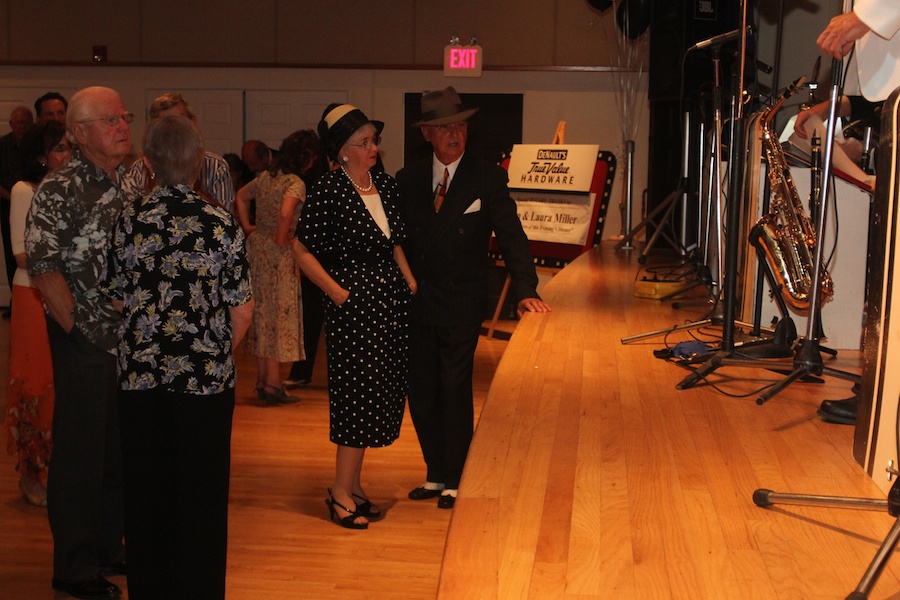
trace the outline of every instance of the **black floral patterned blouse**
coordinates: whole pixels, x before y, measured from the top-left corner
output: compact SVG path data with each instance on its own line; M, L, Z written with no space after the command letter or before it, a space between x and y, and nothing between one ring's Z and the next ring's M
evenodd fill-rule
M143 390L162 386L167 390L200 395L216 394L234 386L235 373L231 347L231 328L229 308L248 302L251 296L248 264L244 250L243 234L227 211L206 202L186 186L160 188L125 208L115 228L110 259L109 295L124 301L123 324L119 334L119 381L122 390Z

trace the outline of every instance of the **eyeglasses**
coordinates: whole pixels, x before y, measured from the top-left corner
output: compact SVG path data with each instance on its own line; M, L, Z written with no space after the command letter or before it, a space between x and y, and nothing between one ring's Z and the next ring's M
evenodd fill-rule
M457 130L462 131L467 131L468 125L468 121L462 121L454 123L441 125L434 125L433 127L443 132L448 134L453 132Z
M369 150L374 146L380 145L381 140L381 136L377 135L372 138L363 140L360 144L347 144L352 146L361 147L365 150Z
M122 121L128 124L132 123L135 119L135 115L131 113L124 113L120 115L112 115L78 121L81 123L87 123L101 121L105 122L108 127L115 127Z

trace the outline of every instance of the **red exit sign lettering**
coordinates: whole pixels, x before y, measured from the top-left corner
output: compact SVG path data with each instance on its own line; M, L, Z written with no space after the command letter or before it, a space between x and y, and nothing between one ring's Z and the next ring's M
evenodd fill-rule
M450 44L444 48L444 75L450 77L480 77L482 73L482 55L483 53L481 45L466 45Z

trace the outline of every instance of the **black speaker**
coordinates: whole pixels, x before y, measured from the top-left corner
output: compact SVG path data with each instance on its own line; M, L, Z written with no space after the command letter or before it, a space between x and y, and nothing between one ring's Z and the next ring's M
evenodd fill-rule
M714 65L710 49L688 51L694 44L737 29L740 21L740 0L665 0L654 3L650 29L648 88L650 107L647 204L648 212L660 205L673 193L685 189L693 196L697 195L696 182L682 181L684 112L692 112L691 124L694 128L703 117L701 111L709 116L709 106L714 79ZM730 96L732 85L731 73L734 69L739 42L732 41L719 47L723 99ZM689 239L696 238L696 232L687 231ZM690 166L689 173L695 173L695 166ZM698 159L692 155L687 160L694 161ZM676 222L680 213L676 211Z
M654 3L651 17L649 51L648 96L651 101L679 99L696 91L713 81L713 68L709 50L697 50L687 53L688 49L696 43L738 29L740 2L736 0L666 0ZM723 46L722 59L725 66L732 63L737 42L731 42Z

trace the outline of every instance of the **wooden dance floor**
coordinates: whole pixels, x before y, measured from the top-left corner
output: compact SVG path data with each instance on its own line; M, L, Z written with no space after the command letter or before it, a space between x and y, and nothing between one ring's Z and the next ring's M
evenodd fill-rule
M620 338L702 319L709 307L674 310L670 304L633 297L638 254L616 253L607 241L555 276L542 292L555 311L547 315L528 315L517 325L511 340L481 339L476 358L476 411L482 418L454 511L438 510L434 501L410 502L405 494L423 481L425 472L412 423L405 419L400 440L389 448L368 450L364 473L366 489L387 514L366 531L347 531L330 522L324 500L333 472L334 448L328 441L328 413L323 356L311 386L296 392L303 400L296 405L266 408L254 397L255 363L251 356L240 356L238 399L234 422L227 591L229 600L286 599L548 599L841 599L853 590L895 519L883 512L782 505L763 510L752 503L752 492L761 487L784 492L885 497L852 458L853 427L823 423L815 414L821 400L848 397L848 382L795 383L761 407L753 392L783 377L765 369L727 367L714 372L709 381L680 392L674 388L688 372L653 355L653 351L690 338L686 333L623 345ZM0 476L0 599L47 600L66 597L51 590L52 545L45 509L28 506L19 494L13 458L2 452ZM900 562L890 560L870 598L900 598ZM6 398L9 321L0 322L0 386ZM858 372L860 353L843 351L827 364ZM709 326L692 333L711 342L720 331ZM125 588L124 576L111 579Z

